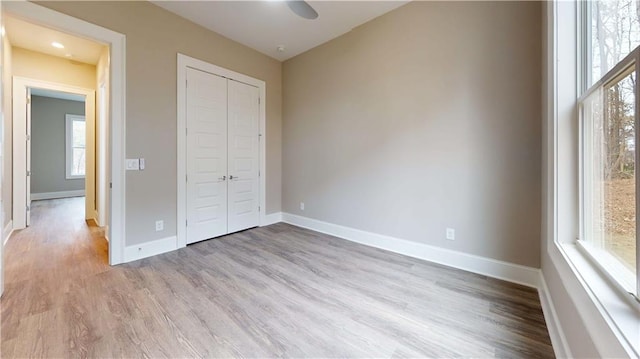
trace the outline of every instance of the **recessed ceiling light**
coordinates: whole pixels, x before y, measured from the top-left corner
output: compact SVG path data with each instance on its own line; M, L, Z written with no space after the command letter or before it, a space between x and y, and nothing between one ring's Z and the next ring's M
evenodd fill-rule
M285 50L285 46L281 45L277 47L277 51L280 52L284 52Z
M58 42L52 42L51 45L56 48L63 49L64 47L64 45Z
M64 55L66 56L64 57L71 58L74 56L72 54L68 53Z

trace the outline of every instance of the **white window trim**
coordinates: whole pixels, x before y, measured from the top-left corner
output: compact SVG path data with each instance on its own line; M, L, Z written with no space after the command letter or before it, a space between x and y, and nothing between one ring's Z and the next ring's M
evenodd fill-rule
M582 240L578 240L578 247L590 261L622 296L631 296L635 299L639 298L640 288L640 278L638 274L640 262L635 269L636 278L628 275L617 261L613 260L611 255L605 251L595 248L589 243ZM605 76L597 81L586 91L578 99L579 110L578 115L583 117L581 105L585 99L597 91L601 91L609 84L619 81L621 77L626 76L631 73L635 73L636 78L640 78L640 48L636 48L607 72ZM584 219L585 214L584 207L586 205L585 192L591 184L590 178L585 178L584 147L586 143L582 140L587 129L582 125L584 120L580 117L579 139L580 137L579 168L579 197L580 223L579 238L586 239L589 232ZM640 109L638 105L640 98L636 98L636 118L640 117ZM633 299L631 303L640 311L640 303ZM615 271L617 279L609 271L617 267L621 268ZM640 179L636 179L636 190L640 183ZM640 152L636 152L637 160ZM637 139L640 134L635 134ZM633 67L633 71L629 71Z
M579 224L578 217L578 179L577 174L579 154L577 150L579 146L576 132L577 120L577 94L583 85L579 81L579 74L585 70L578 65L577 57L582 39L578 35L578 1L552 1L547 8L547 69L545 142L547 146L545 159L547 175L545 179L546 253L551 262L543 265L544 276L552 275L557 271L558 279L550 277L545 281L559 281L569 298L560 301L562 305L572 304L580 318L568 318L559 313L562 319L558 323L564 353L570 358L585 341L591 341L601 357L640 357L640 312L628 296L623 295L595 268L577 242ZM570 329L582 325L590 338L576 338ZM563 294L552 290L551 297Z
M84 179L86 175L72 175L73 151L73 141L72 137L73 133L72 129L72 125L74 121L82 121L86 123L85 116L81 115L66 114L65 117L65 177L67 180L76 179ZM86 149L86 143L85 145L85 151Z

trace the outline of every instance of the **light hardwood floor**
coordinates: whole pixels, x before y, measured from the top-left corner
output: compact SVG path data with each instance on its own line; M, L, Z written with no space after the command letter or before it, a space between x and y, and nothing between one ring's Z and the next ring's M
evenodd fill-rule
M115 267L107 265L107 244L98 229L87 227L82 219L82 198L33 202L33 226L15 234L8 242L5 253L6 287L2 298L1 357L137 357L504 357L541 358L554 357L536 290L386 252L284 224L277 224L198 243L178 251Z

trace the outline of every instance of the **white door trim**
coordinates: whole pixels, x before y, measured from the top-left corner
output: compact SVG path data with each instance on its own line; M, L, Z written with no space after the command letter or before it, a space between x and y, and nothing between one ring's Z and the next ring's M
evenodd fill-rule
M109 264L114 265L124 262L125 226L125 182L124 159L125 155L126 91L126 74L125 70L126 50L126 40L125 35L113 31L26 1L17 1L15 2L3 2L3 10L17 17L58 30L94 40L110 46L110 101L111 107L109 112L111 119L111 181L112 185L110 207Z
M265 208L266 198L266 133L266 83L263 81L178 53L177 58L177 181L178 185L177 202L177 247L182 248L186 246L186 160L186 68L191 68L221 76L251 85L260 89L259 118L259 133L260 137L259 152L260 169L259 188L259 204L260 208L259 225L262 226L266 224Z
M28 188L27 187L27 159L26 142L27 124L26 111L19 111L27 107L27 88L34 88L71 93L85 96L85 116L87 124L87 132L91 134L95 120L95 91L90 89L14 76L13 81L13 156L13 177L13 223L14 229L24 229L27 225L27 219L26 212ZM94 178L90 173L91 165L87 160L87 167L88 171L85 177L85 187L87 197L85 201L85 219L91 219L94 211L92 207L95 193L93 188ZM87 159L93 154L92 144L87 141Z

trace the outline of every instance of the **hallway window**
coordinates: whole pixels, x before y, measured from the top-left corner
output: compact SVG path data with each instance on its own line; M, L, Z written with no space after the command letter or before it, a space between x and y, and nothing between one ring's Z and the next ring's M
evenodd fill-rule
M84 178L85 174L85 163L86 129L85 116L66 114L66 178L71 179Z

